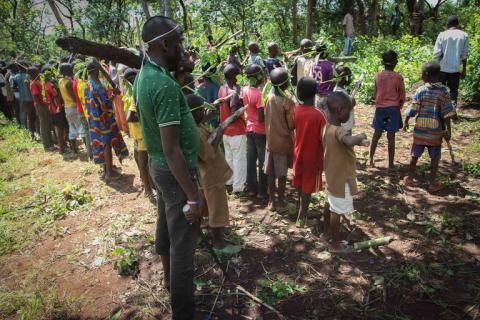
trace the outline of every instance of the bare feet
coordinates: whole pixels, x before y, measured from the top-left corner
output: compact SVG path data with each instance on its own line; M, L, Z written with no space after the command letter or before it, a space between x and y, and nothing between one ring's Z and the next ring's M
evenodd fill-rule
M373 158L370 158L369 165L369 167L374 168L375 166L375 164Z
M105 173L104 178L107 182L113 181L119 179L122 175L115 171L113 171L109 174Z
M433 193L437 192L443 189L444 187L443 183L439 181L437 181L433 184L430 184L428 188L428 192Z
M413 179L408 176L406 176L403 178L403 182L405 186L410 187L414 187L415 185Z

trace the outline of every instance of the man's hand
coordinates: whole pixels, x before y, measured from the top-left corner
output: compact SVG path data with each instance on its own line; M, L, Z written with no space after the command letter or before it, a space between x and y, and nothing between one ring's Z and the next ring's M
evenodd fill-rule
M185 215L186 220L191 224L192 224L198 221L200 217L200 212L199 207L200 209L200 203L196 203L198 204L189 204L190 209Z
M462 79L465 79L466 77L466 73L467 75L466 69L463 69L460 75L461 80Z
M404 122L403 131L406 132L407 132L409 128L409 124L408 121L406 121Z

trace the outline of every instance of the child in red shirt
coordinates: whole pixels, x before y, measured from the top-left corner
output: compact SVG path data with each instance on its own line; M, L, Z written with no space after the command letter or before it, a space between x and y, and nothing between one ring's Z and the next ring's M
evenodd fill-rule
M50 127L50 115L48 109L47 103L45 101L43 91L43 86L40 79L40 74L38 69L34 67L30 67L27 72L30 77L30 90L35 108L36 113L38 117L40 125L40 134L42 143L45 150L51 150L53 146Z
M402 127L401 109L405 101L405 87L403 77L398 73L394 72L398 59L397 53L391 50L383 53L382 58L385 70L377 74L375 78L375 88L374 95L376 108L372 126L375 131L372 140L370 151L370 166L374 168L374 157L378 142L383 132L387 132L389 163L389 170L394 169L395 139L395 135Z
M246 111L247 117L247 188L249 192L249 196L258 196L259 199L267 199L267 177L263 170L265 157L266 139L265 119L264 112L264 106L262 102L262 94L259 88L264 80L264 73L260 66L253 64L247 67L246 74L249 84L243 87L241 95L245 106L247 107Z
M326 124L326 118L323 112L314 107L317 87L317 83L313 78L305 77L298 82L297 89L297 94L299 98L303 103L295 108L294 121L296 131L295 140L293 171L293 186L298 188L300 192L300 206L297 221L297 226L303 227L306 222L308 209L311 199L311 194L322 189L323 153L323 148L322 137L324 128Z
M66 146L66 139L68 128L68 123L66 118L65 111L60 99L59 92L51 81L53 80L53 75L50 69L43 69L44 80L45 78L44 84L45 100L48 105L48 109L50 114L52 124L53 124L58 141L59 147L59 153L62 154L65 152Z
M227 183L227 185L232 185L233 193L238 195L244 192L247 173L246 145L247 141L246 134L246 125L244 117L240 117L224 129L223 142L225 150L225 157L228 164L233 171L233 177ZM243 106L240 94L240 88L237 84L236 78L241 72L236 66L229 64L224 68L224 73L226 84L221 87L218 94L219 99L226 99L220 107L220 122L223 122L237 110Z

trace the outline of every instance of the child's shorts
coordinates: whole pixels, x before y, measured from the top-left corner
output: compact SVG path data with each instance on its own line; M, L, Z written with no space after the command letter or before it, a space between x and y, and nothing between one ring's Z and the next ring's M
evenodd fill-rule
M345 196L346 197L342 198L335 197L328 193L327 197L331 212L341 215L349 214L353 212L354 212L353 202L353 198L348 183L345 183Z
M289 162L289 156L273 152L266 150L265 154L264 169L264 173L275 178L279 178L286 177L288 172Z
M202 209L201 215L208 218L208 223L209 227L214 228L218 228L227 227L229 224L229 211L228 204L226 187L224 185L220 185L201 190L201 196L202 200L206 205Z
M86 136L86 132L81 120L81 116L78 112L75 105L75 107L65 107L66 118L68 122L69 126L69 140L74 140L78 138L76 137L85 138Z
M396 107L377 107L375 111L375 115L371 127L375 129L375 131L381 131L381 132L385 131L389 133L394 133L399 131L403 126L401 113L400 108Z
M134 139L134 148L138 151L146 151L146 148L144 142L143 135L141 129L140 122L129 122L128 124L130 136Z
M420 158L423 153L425 148L427 148L431 160L440 160L441 156L441 146L431 146L425 145L413 144L412 147L411 152L411 156L415 158Z

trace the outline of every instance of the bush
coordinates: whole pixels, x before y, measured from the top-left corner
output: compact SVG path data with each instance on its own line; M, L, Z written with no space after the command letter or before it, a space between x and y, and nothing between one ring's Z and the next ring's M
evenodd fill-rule
M461 98L468 101L480 101L480 9L475 9L469 8L468 15L465 11L463 19L466 19L466 31L469 35L470 47L470 54L468 62L467 76L464 81L461 82Z
M351 67L356 79L358 79L363 71L367 73L361 89L358 93L357 100L364 103L372 103L374 87L374 80L375 74L383 69L381 58L383 52L391 49L397 52L399 57L399 61L395 70L403 76L405 81L406 90L410 91L414 83L418 82L421 78L421 68L424 63L432 59L433 46L424 42L419 38L406 35L398 39L380 36L376 38L360 37L355 40L354 46L355 54L358 58L357 62L351 65Z

